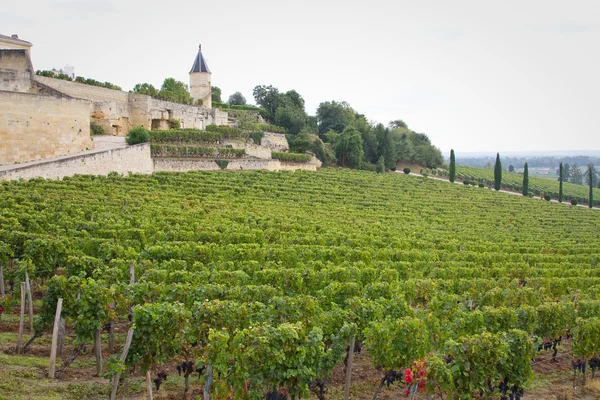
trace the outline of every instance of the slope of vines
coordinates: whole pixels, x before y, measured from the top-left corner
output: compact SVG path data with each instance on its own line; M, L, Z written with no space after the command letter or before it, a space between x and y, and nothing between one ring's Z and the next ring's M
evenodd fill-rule
M48 289L35 329L50 329L57 297L64 298L64 311L80 342L91 343L94 331L109 321L133 321L134 337L126 364L147 371L177 356L213 371L212 395L216 398L261 398L274 393L302 396L326 383L334 366L343 362L346 347L352 337L365 345L375 364L383 368L381 384L398 382L412 392L444 393L450 399L477 398L490 391L519 398L532 376L531 363L539 345L573 338L575 354L585 360L600 356L600 213L583 208L570 207L412 176L327 169L316 172L199 172L103 177L78 176L57 181L37 180L0 183L0 262L4 259L6 280L20 282L26 270L36 282L46 281ZM122 371L123 366L113 359L108 372ZM137 282L130 284L129 267L133 266Z

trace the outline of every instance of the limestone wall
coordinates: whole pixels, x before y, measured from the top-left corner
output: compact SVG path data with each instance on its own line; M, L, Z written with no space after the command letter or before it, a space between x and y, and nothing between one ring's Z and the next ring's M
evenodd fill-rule
M286 162L281 162L280 170L285 171L303 170L316 171L317 169L317 165L313 163L308 163Z
M90 136L89 123L89 118L91 103L84 100L51 97L35 94L0 91L0 165L48 158L82 151L93 146Z
M132 173L151 174L153 171L153 164L150 155L150 145L146 143L124 148L109 150L87 155L82 155L65 158L60 160L37 163L30 166L16 167L7 171L0 171L0 180L29 179L39 177L50 179L58 179L76 174L106 175L114 171L123 174Z
M233 140L224 140L222 144L226 146L228 145L232 147L238 149L245 149L247 155L258 158L263 159L271 159L271 149L266 147L261 146L250 143L241 142Z
M95 102L102 101L128 103L129 95L127 92L119 91L91 85L37 75L35 75L34 80L40 82L45 85L55 89L72 97L89 100Z
M263 137L261 141L261 145L269 148L276 151L285 151L289 150L289 145L286 138L284 134L268 132L265 132Z
M26 50L0 50L0 90L20 92L32 92L32 84L33 68L32 66Z
M90 116L93 121L103 127L106 134L110 134L118 136L125 136L130 128L141 125L148 129L168 129L167 119L176 119L180 121L182 128L192 128L204 130L207 124L228 125L228 113L220 110L212 110L205 107L201 107L176 103L154 99L149 96L109 89L68 81L40 76L35 76L35 81L50 88L54 89L71 97L85 99L94 102L94 107Z
M189 74L190 82L190 94L196 103L196 101L201 100L204 107L208 108L212 108L211 85L211 72L198 72Z
M206 171L221 170L214 160L204 159L173 159L175 158L163 159L158 158L154 160L154 170L157 171L183 172L190 171ZM225 170L263 170L276 171L280 169L281 164L279 160L249 159L236 159L230 161Z

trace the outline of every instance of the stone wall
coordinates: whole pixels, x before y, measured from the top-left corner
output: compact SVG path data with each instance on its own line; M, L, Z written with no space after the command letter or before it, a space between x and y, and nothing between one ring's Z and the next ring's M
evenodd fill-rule
M4 50L0 50L0 90L19 92L32 92L32 83L33 69L26 50Z
M275 151L285 151L289 150L289 145L286 138L284 134L269 132L265 132L263 137L261 141L261 145L269 148Z
M84 100L52 97L29 93L23 93L4 91L0 91L0 164L9 164L41 159L83 151L93 146L90 136L89 119L91 103Z
M35 76L36 82L72 97L85 99L94 102L94 107L90 117L92 121L103 127L105 133L120 136L125 136L130 128L141 125L148 129L169 129L167 121L172 118L180 121L182 128L193 128L203 130L209 124L228 125L228 113L220 110L176 103L154 99L149 96L98 87L79 83L40 76Z
M105 175L113 171L122 174L132 173L149 174L153 173L153 164L150 155L150 144L140 144L124 148L108 150L92 154L68 157L60 160L37 163L30 166L16 167L6 171L0 171L0 180L28 179L40 177L48 179L57 179L78 174Z
M289 162L285 161L287 162L280 162L280 170L285 171L303 170L316 171L317 169L317 165L313 163L305 163Z
M318 170L316 164L310 163L293 163L283 162L273 159L232 159L227 166L225 170L259 170L278 171L282 170L291 171L300 169L314 171ZM221 169L214 160L208 159L186 159L164 158L154 158L154 171L176 172L199 171L215 171Z
M271 159L271 149L269 148L250 143L241 142L233 140L224 140L222 145L226 146L228 145L233 148L240 149L245 149L247 155L258 158L263 159Z
M84 99L94 102L102 101L128 103L129 94L126 92L85 84L64 80L36 75L35 75L34 80L68 95L75 98Z

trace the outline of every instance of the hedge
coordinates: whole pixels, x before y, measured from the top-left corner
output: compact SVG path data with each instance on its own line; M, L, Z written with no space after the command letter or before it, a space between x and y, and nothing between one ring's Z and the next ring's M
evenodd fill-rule
M161 130L150 131L150 143L195 143L218 142L224 139L231 138L243 138L248 137L246 133L239 129L227 127L222 127L208 128L214 125L209 125L206 131L202 131L197 129L183 129Z
M311 156L307 154L294 153L278 152L273 152L271 153L272 159L277 159L281 161L300 162L301 162L305 163L310 161L311 160Z
M241 157L246 154L245 149L223 148L219 148L196 146L185 146L163 145L152 144L151 147L151 155L158 157L213 157L217 155L221 156L236 157Z

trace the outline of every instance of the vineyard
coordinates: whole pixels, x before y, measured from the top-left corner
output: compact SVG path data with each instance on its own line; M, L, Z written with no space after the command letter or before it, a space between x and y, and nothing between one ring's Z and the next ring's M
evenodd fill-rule
M457 166L456 176L461 180L476 183L480 182L488 185L492 185L494 181L493 170L464 166ZM535 177L529 177L529 190L532 195L541 196L548 195L554 199L558 199L559 195L559 182L548 179ZM575 200L579 203L587 203L589 198L589 187L585 186L564 182L564 201ZM523 179L523 175L519 173L509 172L504 171L502 178L502 188L519 192L522 192ZM600 206L600 189L594 188L594 206Z
M25 374L0 372L0 398L34 398L22 395L28 385L48 385L48 398L137 398L169 392L177 399L184 394L213 399L343 399L345 391L353 399L522 399L532 390L535 363L544 355L549 363L566 362L578 396L600 366L600 213L585 208L571 207L403 174L377 174L361 171L323 169L318 172L197 172L103 177L77 176L56 181L38 179L0 183L0 262L2 266L0 342L9 354L0 354L0 361L7 365L28 365ZM98 374L95 393L59 394L47 382L47 359L55 350L55 331L63 325L66 333L56 339L69 351L57 352L56 379L73 384L81 357L92 355L90 367ZM351 371L366 360L374 382L358 382ZM29 328L27 315L33 302L34 325ZM35 343L44 348L34 357L30 352ZM155 146L152 151L171 152L169 146ZM194 143L184 131L180 141Z

